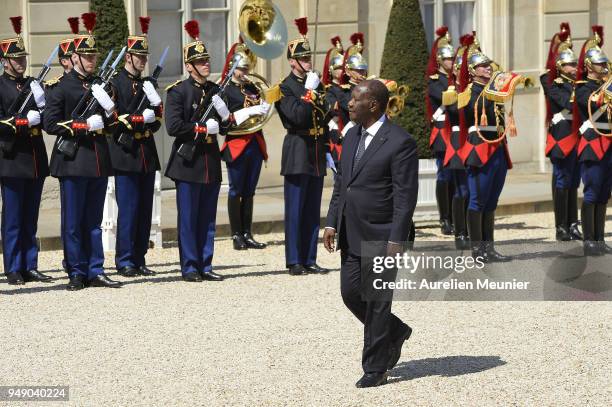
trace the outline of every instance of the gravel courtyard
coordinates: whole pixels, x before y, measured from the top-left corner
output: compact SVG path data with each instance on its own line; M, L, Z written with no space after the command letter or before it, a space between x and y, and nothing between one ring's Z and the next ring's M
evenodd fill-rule
M70 385L70 405L217 406L241 405L256 406L499 406L607 406L612 404L612 307L609 302L394 302L394 312L415 329L405 346L398 366L391 372L389 384L375 389L356 389L353 384L361 375L362 327L343 304L339 291L339 255L326 253L320 245L319 263L334 270L328 275L289 276L284 269L283 234L258 235L270 246L262 251L233 252L229 238L216 241L215 270L228 278L223 282L184 283L179 276L177 247L152 250L148 256L148 265L159 273L155 277L127 279L108 273L127 284L119 289L90 288L77 292L66 292L67 277L59 268L62 252L41 252L39 269L56 277L52 284L30 283L24 286L10 286L0 276L0 304L3 316L0 326L0 385ZM499 240L526 238L552 240L552 213L507 216L499 220L496 236ZM417 239L442 239L436 227L418 229ZM609 216L607 238L611 241L612 220ZM107 254L106 266L113 265L113 253Z

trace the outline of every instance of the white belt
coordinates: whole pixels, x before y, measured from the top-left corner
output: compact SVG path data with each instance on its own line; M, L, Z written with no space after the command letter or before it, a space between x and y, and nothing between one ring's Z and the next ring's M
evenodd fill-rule
M609 123L601 122L595 122L595 126L593 126L593 124L590 120L586 120L582 125L579 130L581 134L583 134L589 129L593 129L594 127L600 130L611 130Z
M498 128L495 126L472 126L469 128L469 132L483 131L488 132L488 131L493 132L497 132Z
M460 131L460 127L458 126L452 126L452 129L450 129L454 132L458 132Z
M443 107L441 106L433 113L432 117L433 121L444 121L445 119L445 111Z
M564 110L553 115L552 119L551 121L553 125L555 125L564 120L566 120L571 121L573 117L571 113L565 109Z

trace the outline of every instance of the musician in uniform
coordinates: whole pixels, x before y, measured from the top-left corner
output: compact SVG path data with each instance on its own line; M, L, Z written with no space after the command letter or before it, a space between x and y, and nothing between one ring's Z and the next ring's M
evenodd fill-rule
M199 282L203 280L220 281L224 278L213 271L212 264L216 223L217 205L221 182L221 158L217 138L218 133L225 134L230 124L230 112L223 99L216 94L220 86L207 79L210 73L210 57L204 43L199 38L200 33L197 21L193 20L185 23L185 29L194 40L183 47L184 63L190 78L172 84L168 88L165 110L165 119L168 135L175 139L172 148L165 175L175 181L178 217L177 223L179 250L182 278L189 282ZM214 107L207 118L195 117L194 112L203 112L211 103Z
M612 142L611 113L610 82L603 80L609 77L609 59L600 47L603 41L603 26L593 26L593 34L583 45L579 58L575 93L574 126L578 128L580 136L577 152L581 168L581 176L584 187L584 195L581 213L585 256L611 254L612 250L604 241L607 204L610 198L612 181L612 150L609 146Z
M466 140L459 154L467 168L469 199L467 224L474 257L481 257L484 262L502 262L511 260L509 256L504 256L494 249L494 233L495 211L505 180L507 171L512 165L508 154L503 104L485 100L482 94L493 73L492 62L474 43L474 36L468 35L465 44L460 75L460 83L469 83L465 91L458 95L458 108L463 109L464 124L459 127ZM478 123L475 119L475 113L478 117Z
M344 126L350 122L348 114L348 103L351 98L351 85L346 83L344 69L344 50L339 36L336 36L331 39L332 47L327 51L322 76L322 81L325 87L327 100L335 115L328 124L330 137L330 151L336 168L341 157Z
M577 58L572 50L572 45L569 28L557 34L557 43L550 56L551 60L547 64L549 68L545 77L546 82L547 114L548 133L545 152L553 164L554 189L553 195L556 236L557 241L580 240L582 237L578 227L577 192L580 181L580 175L576 149L578 142L578 135L574 131L572 123L572 115L574 100L574 83L577 66Z
M450 141L450 129L448 120L442 100L442 95L449 85L449 78L453 65L454 48L446 26L442 26L436 30L437 37L432 47L427 68L427 92L425 97L427 114L431 124L431 129L429 145L436 160L437 169L436 192L436 197L439 214L439 220L442 234L449 235L453 233L453 228L451 220L451 208L450 204L452 177L450 169L444 167L444 159L447 145Z
M244 43L238 42L232 46L227 56L221 79L223 81L226 77L236 56L240 56L240 60L225 90L228 107L231 113L230 120L232 126L221 149L223 159L226 163L229 180L228 210L234 250L257 249L265 248L266 244L256 241L252 234L253 205L255 192L263 161L268 158L265 140L261 129L245 133L244 126L248 127L253 120L257 121L267 116L271 106L263 98L262 90L257 87L248 77L255 66L257 58L247 47Z
M160 164L153 134L161 128L162 100L155 88L157 83L152 78L144 78L142 74L148 61L149 49L147 35L150 17L140 17L142 35L128 36L124 68L110 81L116 99L118 118L113 134L109 139L109 147L115 178L115 192L118 211L115 262L119 274L126 277L156 274L146 266L145 257L149 246L155 177L156 171L160 170Z
M95 74L98 52L96 41L92 33L95 26L96 13L83 13L82 18L88 34L74 36L74 50L71 57L74 68L50 91L44 116L44 128L48 134L58 136L52 151L50 168L52 176L57 177L61 185L63 210L64 249L66 265L70 278L67 290L80 290L86 286L119 287L122 283L109 279L104 272L104 258L101 225L108 178L113 173L108 146L104 131L113 125L116 119L115 105L105 89L98 83L100 79ZM78 105L87 107L82 109Z
M453 60L453 71L449 78L449 87L442 94L442 101L446 116L443 129L450 129L450 139L446 147L443 163L445 170L450 171L453 187L453 196L451 207L456 250L470 249L470 244L467 231L466 216L467 202L469 195L467 181L467 172L459 153L465 143L465 139L461 137L459 110L457 106L457 92L463 92L467 83L463 84L458 80L462 61L466 36L462 36L460 42L461 46L456 50Z
M46 104L44 92L38 81L24 76L27 66L26 51L21 33L22 16L10 17L16 36L0 41L0 57L4 70L0 80L0 180L2 199L2 209L1 230L4 270L9 284L21 285L29 281L50 281L51 277L38 272L38 248L36 236L40 203L44 181L49 174L47 153L42 136L41 116Z
M287 56L292 71L280 84L280 100L276 101L276 108L282 123L287 132L283 142L281 168L281 174L284 178L285 218L285 245L286 265L291 275L302 275L308 273L325 273L330 271L316 264L317 248L320 220L320 209L324 177L326 173L326 154L329 150L329 139L327 123L331 119L330 108L325 99L324 89L317 74L312 71L311 59L312 53L307 36L307 22L305 17L296 20L300 37L289 42Z

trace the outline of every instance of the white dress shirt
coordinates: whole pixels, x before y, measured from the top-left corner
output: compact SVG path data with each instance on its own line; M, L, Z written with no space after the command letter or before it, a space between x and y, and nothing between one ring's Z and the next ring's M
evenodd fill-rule
M386 116L384 113L376 122L366 129L368 136L366 136L365 145L365 149L368 149L367 148L374 137L385 121L386 120Z

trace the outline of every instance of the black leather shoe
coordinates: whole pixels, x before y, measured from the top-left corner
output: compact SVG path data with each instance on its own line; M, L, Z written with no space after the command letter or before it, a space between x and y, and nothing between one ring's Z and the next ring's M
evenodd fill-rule
M598 256L602 255L601 249L598 241L584 240L583 243L584 256Z
M33 269L34 270L30 270L22 272L21 272L24 282L30 282L34 281L45 282L50 282L52 279L52 277L41 273L37 270Z
M145 276L151 276L156 275L156 272L155 272L147 267L145 266L140 266L138 269L139 274Z
M467 235L460 235L455 237L455 246L456 250L466 250L470 249L470 241Z
M83 276L79 274L75 274L75 275L70 276L70 280L66 288L69 291L75 291L80 290L85 288L85 280Z
M135 268L130 266L126 266L121 268L117 270L118 274L124 277L135 277L139 275L139 270Z
M494 262L508 262L512 260L511 256L506 256L496 251L493 242L489 242L487 245L486 254L487 262L491 263Z
M26 284L20 272L14 272L6 274L7 278L7 281L9 285L22 285Z
M245 250L248 248L246 243L242 235L236 233L232 235L233 246L234 250Z
M441 233L444 235L452 235L454 231L453 227L449 219L441 219L440 221Z
M561 225L556 227L556 240L559 241L568 241L572 240L572 237L567 227L563 225Z
M202 272L201 275L202 279L206 281L223 281L224 279L224 277L223 276L213 272L214 271L210 271L208 272Z
M259 242L256 241L253 237L251 233L252 232L245 232L243 235L243 239L245 243L248 248L257 249L262 249L266 247L266 244Z
M198 272L188 272L190 273L183 274L182 277L183 280L189 282L202 282L202 278Z
M607 254L607 255L612 254L612 247L608 246L605 241L601 241L597 242L599 243L600 252L602 255Z
M374 387L386 384L387 382L387 373L386 372L382 373L365 373L359 381L354 385L358 388L363 388Z
M324 274L329 273L330 270L326 268L321 267L316 264L315 264L308 266L303 266L307 273Z
M112 280L109 278L103 273L98 275L89 281L89 285L92 287L99 287L118 288L122 286L122 282Z
M580 230L578 222L572 222L569 228L570 238L572 240L583 240L583 236Z
M302 265L298 264L293 264L295 265L291 265L287 268L289 269L289 274L294 276L305 275L307 274L307 272L305 268Z
M394 340L391 346L389 362L387 368L389 370L393 369L393 368L398 362L400 358L401 354L401 350L404 343L411 336L412 330L408 325L406 328L397 339Z

